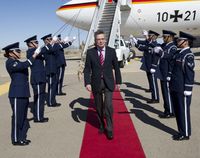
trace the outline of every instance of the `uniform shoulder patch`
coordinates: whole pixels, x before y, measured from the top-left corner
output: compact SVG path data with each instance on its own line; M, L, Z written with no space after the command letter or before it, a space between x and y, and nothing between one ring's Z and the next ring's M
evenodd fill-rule
M190 67L193 67L194 65L194 63L190 63L188 61L187 65Z
M176 51L177 50L176 46L172 46L174 47L171 47L171 51Z
M16 61L13 63L13 67L16 67L18 64L18 62Z
M187 61L187 65L190 67L194 67L194 55L190 54L192 55L188 55L186 59Z

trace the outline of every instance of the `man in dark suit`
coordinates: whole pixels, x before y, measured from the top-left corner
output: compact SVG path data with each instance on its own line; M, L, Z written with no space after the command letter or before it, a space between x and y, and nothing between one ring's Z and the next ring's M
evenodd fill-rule
M104 32L100 30L99 30L97 31L96 31L94 36L95 40L95 47L88 50L87 53L84 72L84 77L86 89L90 92L92 91L93 94L99 121L100 124L99 133L103 133L105 128L104 117L104 110L105 112L106 121L107 137L109 139L113 139L113 115L112 96L114 89L119 89L119 84L121 84L121 75L117 59L115 50L107 46L106 47L106 42ZM113 75L113 68L115 71L115 78ZM104 93L104 97L103 99L103 95ZM116 83L116 88L115 86Z

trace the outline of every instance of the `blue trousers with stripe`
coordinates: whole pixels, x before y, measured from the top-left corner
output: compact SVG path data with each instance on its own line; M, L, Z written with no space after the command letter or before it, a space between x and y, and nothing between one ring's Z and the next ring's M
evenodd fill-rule
M47 74L48 86L48 90L47 105L50 106L51 106L56 103L56 94L57 80L57 75L53 73L48 75Z
M192 96L184 96L184 94L179 92L172 91L171 94L172 100L174 107L175 114L178 128L179 133L184 136L190 136L191 134L191 129L190 112L190 108L191 100Z
M160 80L162 94L164 103L164 113L169 114L174 114L173 104L172 104L170 92L169 87L169 83L168 81L164 81Z
M63 82L64 78L65 66L60 66L59 68L58 66L57 72L57 76L58 80L57 85L57 94L63 93L62 92Z
M11 138L12 142L16 142L18 141L25 140L27 136L27 132L30 127L27 117L28 108L29 102L29 98L9 98L12 110L12 121L11 134Z
M150 83L151 92L151 96L152 98L150 99L154 100L158 100L159 102L159 92L158 88L157 77L156 78L155 74L151 74L149 77Z
M149 88L150 92L152 90L151 83L151 77L152 79L151 74L150 72L146 72L147 77L148 81Z
M44 117L44 112L45 96L45 91L46 83L39 83L37 84L32 84L33 91L34 95L34 103L33 112L34 120L38 120L39 121L43 119Z

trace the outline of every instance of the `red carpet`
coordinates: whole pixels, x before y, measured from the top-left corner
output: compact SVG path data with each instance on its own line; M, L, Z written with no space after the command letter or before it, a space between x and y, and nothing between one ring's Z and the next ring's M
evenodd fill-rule
M91 98L90 105L88 110L87 119L82 145L80 153L80 158L145 158L145 155L134 127L134 126L125 106L123 99L120 94L120 92L115 92L113 93L113 97L114 117L113 115L114 123L114 139L110 141L109 139L108 141L105 134L100 135L98 132L98 122L95 110L94 109L94 105L93 98Z

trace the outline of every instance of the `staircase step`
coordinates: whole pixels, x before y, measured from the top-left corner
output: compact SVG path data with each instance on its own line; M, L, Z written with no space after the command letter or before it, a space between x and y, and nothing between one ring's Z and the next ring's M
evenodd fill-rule
M107 9L105 6L104 11L107 10L116 10L116 7L112 7L111 9L111 7L107 7Z
M104 17L114 17L114 15L113 14L103 13L102 15L102 19Z
M104 13L113 13L114 15L115 11L116 10L104 10L103 14Z
M110 15L106 14L104 14L103 13L102 18L111 18L115 16L110 14L108 14Z
M116 6L116 4L112 3L106 3L105 6Z
M102 23L97 26L103 28L105 27L109 27L113 25L112 24L108 25L109 24L102 24Z
M112 26L99 26L100 29L103 29L109 31L111 27Z
M102 26L111 26L113 24L111 23L106 23L101 22L100 21L99 26L101 25Z
M112 25L112 23L106 23L108 24L104 23L100 23L99 26L106 27L111 27Z
M107 18L105 17L100 20L102 21L113 21L113 17Z
M112 23L99 23L99 26L105 26L103 27L107 26L106 27L112 26Z
M106 16L104 15L108 16L110 15L114 16L114 13L109 12L105 12L101 15Z
M109 19L103 19L98 22L110 21L108 22L113 22L113 18Z

